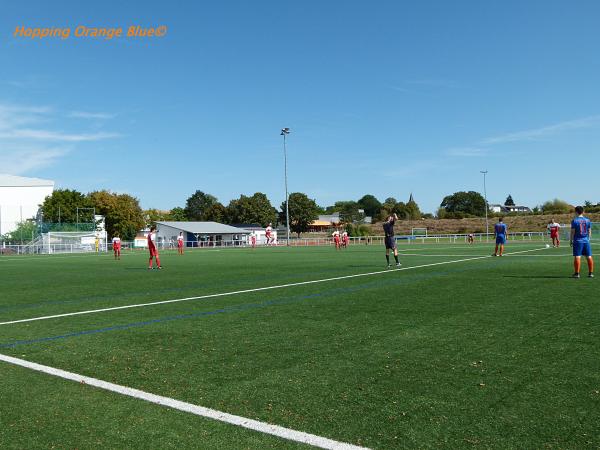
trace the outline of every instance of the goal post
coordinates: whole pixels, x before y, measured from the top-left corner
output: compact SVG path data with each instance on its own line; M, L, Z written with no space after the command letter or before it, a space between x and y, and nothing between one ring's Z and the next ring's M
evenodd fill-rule
M416 237L427 237L428 233L427 234L428 230L426 227L423 227L419 228L411 228L411 236Z
M42 235L42 240L40 248L40 252L49 254L58 253L101 252L107 251L107 235L105 231L91 231L69 232L60 232L52 231Z
M591 231L591 242L600 243L600 222L592 222ZM570 224L561 224L559 235L561 239L568 242L570 238L571 226ZM548 239L550 235L548 230Z

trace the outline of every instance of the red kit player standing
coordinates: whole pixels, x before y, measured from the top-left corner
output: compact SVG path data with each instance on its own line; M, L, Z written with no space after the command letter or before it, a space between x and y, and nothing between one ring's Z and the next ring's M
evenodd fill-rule
M112 244L114 255L115 260L120 260L121 252L121 240L118 234L114 236L112 240Z
M148 248L150 253L148 270L153 269L153 258L157 259L156 260L157 269L162 269L160 262L159 255L155 244L156 236L155 232L157 227L152 226L147 238Z
M180 232L177 238L177 242L178 252L179 255L183 255L183 245L184 241L183 236L183 232Z
M553 218L548 225L548 229L550 232L550 236L552 240L553 246L553 247L557 247L556 248L560 246L560 237L559 239L560 224L556 223Z

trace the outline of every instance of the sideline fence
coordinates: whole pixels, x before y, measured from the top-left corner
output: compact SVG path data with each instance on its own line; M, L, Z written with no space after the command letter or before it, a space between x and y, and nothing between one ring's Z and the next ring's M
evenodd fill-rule
M14 245L3 242L0 246L0 256L17 255L48 254L96 253L95 246L90 243L47 243L43 246L31 244L25 245ZM456 244L468 242L468 234L441 234L424 236L397 235L396 240L399 246L412 245L422 245L442 243ZM219 248L250 248L251 244L240 240L220 240L222 241L206 242L191 241L185 242L184 251L198 251ZM324 246L334 245L331 237L309 237L307 238L290 238L289 246L295 247ZM544 232L518 232L509 234L509 240L518 241L542 241L548 238L548 234ZM383 245L385 236L363 236L361 237L351 237L348 245ZM135 246L133 241L123 241L121 247L123 253L141 251L147 251L146 247ZM492 242L495 237L491 234L480 233L472 235L475 243ZM158 242L157 247L161 250L176 250L176 245L168 242ZM112 244L102 242L98 249L98 253L112 252ZM284 247L288 245L284 238L268 246L279 247ZM268 247L264 244L257 244L256 247Z

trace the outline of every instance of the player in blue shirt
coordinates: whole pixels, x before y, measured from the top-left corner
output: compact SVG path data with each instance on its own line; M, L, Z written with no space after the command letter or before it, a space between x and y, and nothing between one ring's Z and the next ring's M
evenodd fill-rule
M496 240L495 253L491 256L503 256L504 246L506 242L508 233L507 232L507 226L503 222L503 218L499 218L498 223L494 227L494 231Z
M592 251L590 242L591 234L591 221L587 218L583 216L584 210L583 206L577 206L575 209L577 217L572 220L571 227L570 244L573 248L574 264L575 271L572 278L580 278L581 258L582 255L586 256L589 272L588 278L594 278L593 274L594 264L592 256Z

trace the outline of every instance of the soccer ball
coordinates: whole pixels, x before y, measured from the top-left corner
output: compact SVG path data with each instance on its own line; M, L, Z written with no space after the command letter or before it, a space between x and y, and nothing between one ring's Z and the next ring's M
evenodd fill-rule
M550 248L550 245L548 244L546 244L546 248Z

